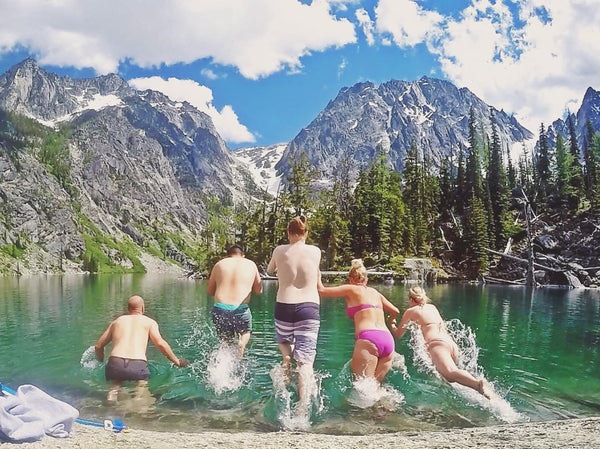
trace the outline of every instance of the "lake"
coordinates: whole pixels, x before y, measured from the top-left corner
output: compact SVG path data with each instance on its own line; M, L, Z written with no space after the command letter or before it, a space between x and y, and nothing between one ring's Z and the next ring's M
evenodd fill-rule
M14 389L22 384L33 384L79 409L81 418L97 420L120 418L131 428L194 432L208 429L230 431L273 431L296 428L293 405L297 396L293 388L284 389L278 379L280 355L274 337L273 311L277 281L263 281L264 293L253 297L251 303L255 329L244 360L240 364L227 348L219 348L209 315L213 299L206 296L206 281L170 278L157 275L122 275L64 276L0 277L0 381ZM531 289L520 287L457 285L426 285L430 299L439 309L463 351L462 365L476 374L485 374L501 398L488 402L474 391L442 381L432 369L418 332L396 341L396 363L379 391L367 383L352 384L348 365L354 342L352 321L346 317L343 299L323 299L321 307L321 324L315 368L318 390L307 430L313 432L348 434L493 425L509 422L538 421L600 415L600 291L594 290ZM126 310L126 299L132 294L141 294L146 300L146 313L159 321L161 332L179 357L189 358L192 366L178 370L150 343L148 353L151 375L148 394L135 399L132 386L116 406L105 403L108 385L104 378L104 365L96 362L92 347L108 323ZM391 286L372 284L402 310L406 309L408 286L401 284Z

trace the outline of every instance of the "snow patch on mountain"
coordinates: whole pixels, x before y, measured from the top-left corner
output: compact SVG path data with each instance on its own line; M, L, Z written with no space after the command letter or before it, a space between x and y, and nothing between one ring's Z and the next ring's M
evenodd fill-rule
M279 190L282 180L282 176L276 174L275 166L282 156L287 145L284 143L265 147L258 147L242 148L232 152L233 157L247 168L256 184L262 189L271 195L276 196Z

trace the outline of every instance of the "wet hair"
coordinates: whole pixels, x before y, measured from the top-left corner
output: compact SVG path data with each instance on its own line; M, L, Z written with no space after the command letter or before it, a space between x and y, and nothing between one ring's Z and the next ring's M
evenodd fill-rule
M409 294L409 298L413 300L418 304L422 305L428 303L429 299L426 294L424 289L422 287L418 286L414 286L410 289Z
M363 263L362 259L353 259L351 262L351 268L349 272L349 278L359 282L364 282L367 278L367 272L366 268Z
M287 230L288 233L293 235L302 236L306 235L307 231L308 231L308 227L306 223L306 218L303 214L299 216L294 218L288 223Z
M227 256L239 255L243 256L244 254L244 252L242 248L238 245L233 245L227 249Z

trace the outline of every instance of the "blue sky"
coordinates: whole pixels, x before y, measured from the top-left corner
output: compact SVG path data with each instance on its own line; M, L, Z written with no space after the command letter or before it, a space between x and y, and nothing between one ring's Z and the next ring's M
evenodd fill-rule
M186 100L209 114L230 148L287 142L312 120L343 87L369 80L377 84L393 79L415 80L424 75L446 79L471 90L488 103L513 114L535 134L541 121L547 123L563 115L567 108L575 112L588 85L600 90L600 25L600 8L597 0L231 0L161 0L87 0L31 0L24 2L0 0L0 73L30 55L45 69L78 78L116 72L138 89L159 89L175 100Z

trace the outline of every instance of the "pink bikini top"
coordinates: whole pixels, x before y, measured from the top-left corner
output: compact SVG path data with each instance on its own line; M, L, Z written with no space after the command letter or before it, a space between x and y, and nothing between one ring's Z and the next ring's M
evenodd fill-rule
M366 304L362 304L355 306L346 308L346 312L349 318L353 319L355 314L361 310L372 308L377 309L382 309L382 307L378 305Z

